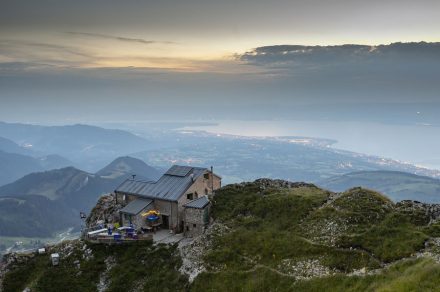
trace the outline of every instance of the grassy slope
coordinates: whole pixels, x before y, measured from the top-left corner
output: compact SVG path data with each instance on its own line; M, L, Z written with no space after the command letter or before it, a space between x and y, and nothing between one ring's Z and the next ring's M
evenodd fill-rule
M412 277L400 278L393 269L401 270L411 275L415 271L421 275L413 275L414 279L428 275L418 267L440 271L440 266L431 262L412 262L394 267L384 275L361 277L348 277L344 275L359 269L374 270L389 262L409 256L424 247L425 242L428 238L426 226L414 224L425 220L417 220L401 213L389 199L377 193L358 188L349 191L327 204L330 193L314 187L304 187L293 189L266 190L262 195L257 184L248 184L244 186L229 186L222 189L216 197L213 209L215 218L228 224L231 231L215 240L214 248L204 257L209 270L197 277L191 288L196 291L221 291L227 289L234 291L292 290L299 291L359 289L374 290L378 287L369 285L383 278L383 287L387 287L395 281L411 281ZM295 279L296 272L282 264L287 261L297 266L302 262L313 261L315 267L322 266L324 270L330 271L329 277L306 280ZM425 285L431 285L431 278L427 277ZM435 229L430 228L431 233L439 232ZM308 276L306 271L306 277L314 276L312 271Z
M217 274L203 273L197 280L192 287L194 291L320 291L344 291L348 292L367 291L383 292L388 291L397 291L401 292L412 291L438 291L440 283L440 265L429 259L420 259L418 260L409 260L393 265L382 273L377 275L357 276L346 276L342 274L321 278L316 278L304 281L295 281L288 277L282 276L262 268L257 269L251 273L247 272L228 272Z
M410 215L418 215L419 217L414 218L406 214L395 208L394 204L387 198L375 192L359 188L355 188L342 194L342 195L330 204L312 213L305 221L305 231L313 238L327 235L324 231L327 229L321 225L329 220L335 222L339 225L334 235L334 245L347 248L355 248L366 251L383 262L388 262L409 256L415 251L423 248L428 236L422 232L422 228L415 223L425 222L423 215L415 213ZM324 239L323 242L329 242Z
M440 265L429 259L420 259L418 260L409 260L397 263L384 271L384 273L377 275L371 275L363 277L355 276L348 277L343 275L339 275L326 278L319 278L308 281L298 282L291 286L291 289L297 291L327 291L330 289L334 291L397 291L401 292L408 291L438 291L440 283Z
M94 256L90 261L82 260L82 252L74 253L62 262L62 267L54 268L49 265L48 256L37 256L8 275L5 281L5 291L18 291L29 284L38 291L60 291L61 286L66 291L95 291L100 275L105 269L104 261L109 256L113 256L118 264L109 272L111 280L109 291L128 291L139 285L146 291L179 291L188 289L194 291L419 291L436 290L440 281L440 265L429 259L409 260L405 258L424 248L427 240L431 237L440 236L440 224L427 225L427 220L421 212L409 213L400 209L387 198L375 192L358 188L350 190L334 199L331 193L312 186L302 186L295 188L260 189L260 183L254 183L226 186L217 193L212 209L214 218L229 227L227 232L214 238L212 247L203 257L208 270L199 275L191 285L177 272L182 262L174 247L143 245L106 247L97 245L90 246ZM367 276L348 276L346 274L366 269ZM78 258L81 262L81 267L78 271L72 263ZM374 272L385 266L389 267L379 272ZM316 273L317 267L322 272Z
M180 258L176 253L176 247L163 245L153 246L148 242L127 246L114 246L92 245L87 246L92 250L93 258L84 260L82 246L77 240L70 255L62 259L59 267L51 267L48 255L38 255L29 260L26 264L19 265L13 272L8 273L4 281L3 291L22 291L25 287L29 287L35 291L95 291L101 274L106 270L105 260L110 256L115 258L116 264L114 268L110 270L109 275L111 281L107 291L129 291L135 287L139 287L143 291L184 291L187 280L177 271L181 264ZM74 263L77 259L81 262L79 270ZM66 250L60 254L68 254Z

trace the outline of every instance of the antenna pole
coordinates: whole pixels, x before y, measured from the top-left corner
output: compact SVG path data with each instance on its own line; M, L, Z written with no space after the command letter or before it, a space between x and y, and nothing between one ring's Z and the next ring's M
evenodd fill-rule
M213 195L214 193L214 177L213 170L213 166L211 166L211 191Z

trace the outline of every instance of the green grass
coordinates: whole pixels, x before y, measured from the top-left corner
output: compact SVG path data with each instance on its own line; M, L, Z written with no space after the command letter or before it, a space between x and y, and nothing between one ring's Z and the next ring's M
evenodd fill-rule
M110 255L116 260L116 266L109 271L111 282L107 291L128 291L138 288L143 291L363 291L435 291L440 283L440 265L428 259L411 260L405 259L392 265L381 273L365 276L346 276L351 272L361 269L369 271L381 268L386 264L410 256L423 248L430 237L440 237L440 224L427 225L426 216L421 212L398 207L385 197L373 191L357 188L349 190L329 204L330 193L312 186L260 190L258 182L226 186L217 192L212 208L214 218L228 227L227 231L213 235L212 245L202 257L207 270L198 276L191 285L178 271L182 261L175 246L160 245L155 246L147 242L131 245L106 246L102 245L88 245L93 251L94 258L85 262L79 246L68 258L63 258L59 267L51 267L48 255L36 256L7 275L4 284L4 291L20 291L27 286L37 291L95 291L100 276L106 268L105 261ZM322 278L313 278L309 280L301 280L289 274L294 264L312 262L333 275ZM78 270L72 263L79 259L82 267Z
M377 268L379 265L378 261L373 258L363 251L347 250L340 249L312 243L301 236L292 232L267 230L255 231L244 228L240 228L235 231L216 239L212 251L204 258L207 264L214 269L218 269L222 267L229 269L241 270L245 268L249 268L253 266L246 258L255 259L256 254L258 263L275 268L280 264L283 259L305 260L306 259L321 259L322 264L332 269L337 269L343 271L350 271L364 267Z
M381 260L385 262L389 262L410 256L415 252L423 248L425 242L429 237L424 233L418 230L418 228L410 222L408 218L396 213L391 213L379 224L372 226L361 233L347 235L340 240L339 245L347 247L354 247L364 249L372 253Z
M232 227L232 231L215 239L213 249L205 256L205 261L212 270L234 270L239 271L251 267L256 263L275 268L280 265L283 260L288 259L299 261L309 259L320 259L321 263L329 268L344 271L349 271L363 267L375 268L379 267L379 262L364 251L346 250L313 242L303 234L301 226L303 221L329 198L329 192L313 187L304 187L291 189L271 190L261 193L259 188L255 183L246 185L226 187L217 194L213 210L216 217ZM389 204L386 200L379 196L382 204ZM348 202L341 200L341 205ZM371 205L378 203L374 201Z
M35 279L39 277L42 272L49 266L49 260L47 256L37 256L25 264L20 266L12 271L6 274L3 284L3 290L1 290L5 292L12 291L22 291L28 284L32 283Z
M396 207L396 211L403 216L407 220L413 224L419 226L423 226L428 225L430 221L430 217L429 216L424 209L420 208L418 208L411 203L405 202L399 202Z
M318 278L307 281L299 281L294 284L291 289L293 291L351 291L397 291L401 292L410 291L440 291L440 265L429 259L420 259L418 260L408 260L394 265L379 275L359 276L355 276L349 277L341 275L323 278Z
M292 189L281 189L260 191L259 185L250 183L245 185L236 185L223 188L216 196L213 211L216 218L230 227L230 232L214 238L212 249L204 258L208 271L196 279L192 289L200 291L204 289L218 291L229 289L226 283L230 283L233 291L275 290L269 283L277 283L276 288L281 291L295 288L292 277L288 279L278 274L274 275L267 269L275 269L282 272L281 263L288 258L294 262L318 259L320 264L334 272L343 274L362 268L369 270L378 269L382 264L409 256L424 247L424 243L428 238L421 227L425 221L421 214L405 214L396 209L394 204L388 198L374 191L358 188L352 189L344 193L330 204L323 206L329 197L329 193L314 187L304 187ZM334 244L318 241L316 237L328 236L332 232L336 239ZM336 231L327 231L329 221L331 226L338 226Z
M202 273L191 286L191 291L294 291L298 292L303 291L314 291L318 292L325 291L344 291L348 292L367 291L383 292L388 291L404 292L407 291L440 291L440 265L429 259L420 259L418 260L407 260L393 265L380 274L363 276L347 276L343 274L338 274L333 276L320 278L315 278L308 280L297 280L277 274L264 268L259 268L248 272L244 271L238 272L227 271L219 273Z
M370 190L359 188L354 188L344 193L333 202L332 206L336 209L344 213L349 220L349 224L354 225L367 225L381 221L385 218L387 214L391 212L394 204L386 197L376 192Z
M282 276L263 268L259 268L252 272L236 271L227 271L220 273L212 274L214 273L203 273L196 278L191 287L191 291L209 292L210 291L288 291L292 291L294 283L291 278Z
M213 210L213 217L224 222L229 222L233 219L242 220L248 220L249 217L257 219L253 222L257 228L263 225L270 225L277 229L290 229L298 224L300 219L304 218L308 213L325 202L329 196L329 192L313 187L305 187L293 189L286 189L266 190L261 193L258 184L249 183L245 186L237 185L226 186L216 195Z
M422 229L424 233L430 236L435 237L440 237L440 223L438 222L428 226L424 226Z
M123 246L116 247L113 253L117 258L117 265L111 271L110 277L112 281L108 291L119 291L130 290L135 287L139 280L142 280L143 291L183 291L188 280L177 271L181 265L181 260L177 253L176 246L159 245L155 247L151 246L148 248L131 248L125 251Z
M53 267L49 260L49 255L38 255L29 260L26 264L19 265L11 272L6 275L3 286L3 292L22 291L25 287L29 287L36 291L48 292L55 291L96 291L101 273L106 270L105 259L109 256L114 256L116 264L109 274L111 281L107 291L128 291L138 285L143 291L184 291L188 280L177 271L181 264L181 259L176 253L176 246L159 245L155 246L147 242L141 242L139 244L108 246L104 245L88 245L92 250L93 258L87 261L82 258L83 252L80 245L76 247L71 255L61 259L60 266ZM81 262L79 270L74 264L77 259Z
M334 234L336 246L347 248L354 248L366 251L382 262L388 262L407 257L424 247L424 243L429 237L424 231L423 225L426 221L425 214L417 210L412 213L396 208L394 204L384 196L369 190L355 188L344 193L331 204L313 212L304 222L303 231L314 239L327 236L325 224L332 222L338 226Z

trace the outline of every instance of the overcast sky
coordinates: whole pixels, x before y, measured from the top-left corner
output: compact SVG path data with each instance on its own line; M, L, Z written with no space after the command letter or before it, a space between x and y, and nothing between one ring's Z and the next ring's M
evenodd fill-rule
M2 0L0 12L0 35L3 49L7 45L21 48L14 54L2 54L2 60L14 60L55 59L62 62L67 57L69 62L87 66L152 66L159 67L182 66L186 59L206 60L228 57L235 53L241 53L259 46L280 44L329 45L355 43L375 45L401 41L439 41L440 15L440 1L434 0L361 0L277 0L273 1L259 0L187 0L183 1L165 0L157 1L121 0L38 0Z
M128 110L135 104L138 117L155 106L165 110L175 106L175 113L185 106L191 107L215 103L226 106L237 105L276 105L327 104L337 102L437 102L439 89L438 64L440 49L437 44L420 44L409 47L381 47L377 45L398 42L440 42L440 0L378 0L368 1L346 0L280 0L276 1L256 0L191 0L187 1L91 0L0 0L0 113L4 119L17 120L39 116L71 115L69 119L111 115L121 109ZM320 45L325 47L279 47L275 45ZM368 46L350 48L338 47L343 44L362 44Z

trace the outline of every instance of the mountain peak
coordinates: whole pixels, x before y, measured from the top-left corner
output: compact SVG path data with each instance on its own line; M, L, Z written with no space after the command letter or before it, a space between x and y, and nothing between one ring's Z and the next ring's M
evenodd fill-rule
M142 178L145 178L149 180L154 180L158 179L161 174L158 170L146 164L146 163L139 159L128 156L119 157L114 160L108 165L96 173L98 175L105 178L115 178L123 176L131 175L135 175Z
M64 168L51 170L42 172L31 173L12 183L0 187L0 196L11 195L42 195L52 200L57 199L61 196L61 194L69 190L77 189L80 185L84 184L84 182L89 175L88 173L70 166Z

